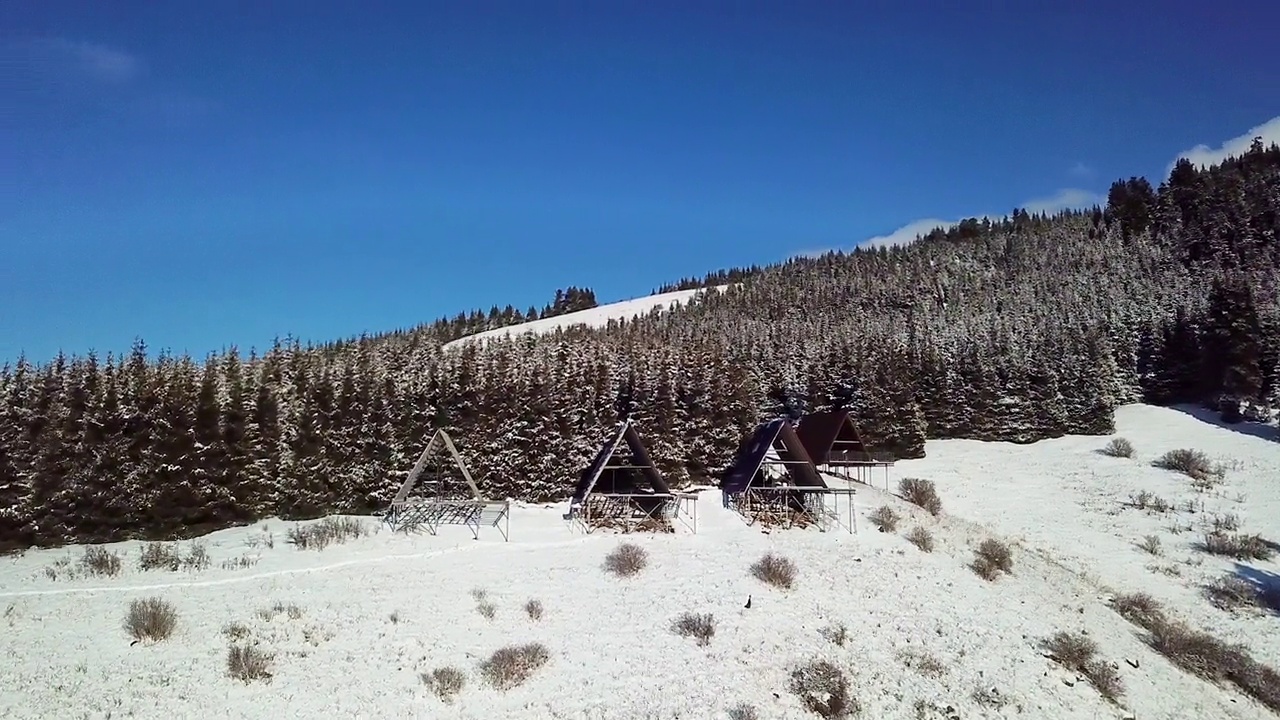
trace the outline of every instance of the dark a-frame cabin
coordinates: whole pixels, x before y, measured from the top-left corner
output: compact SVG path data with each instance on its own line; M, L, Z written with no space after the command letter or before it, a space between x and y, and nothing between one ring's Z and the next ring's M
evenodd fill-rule
M840 492L827 486L789 419L781 417L760 423L745 440L732 465L725 471L721 484L726 504L740 513L751 523L759 522L763 525L789 527L815 525L825 530L832 520L839 522L839 517L827 507L827 495Z
M869 485L871 469L878 467L885 468L887 482L888 468L894 464L895 458L893 453L874 451L866 445L850 412L845 409L809 413L801 419L797 433L806 450L816 466L832 474L836 474Z
M591 464L583 470L571 499L569 516L581 520L588 530L598 527L610 527L627 532L637 530L674 531L669 520L677 514L677 501L686 496L674 493L654 463L632 419L627 417L619 422L602 445Z

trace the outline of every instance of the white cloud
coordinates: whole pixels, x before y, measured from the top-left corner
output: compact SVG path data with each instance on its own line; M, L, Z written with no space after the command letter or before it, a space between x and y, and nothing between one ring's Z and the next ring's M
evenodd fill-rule
M1032 214L1041 213L1052 214L1067 209L1087 207L1102 202L1102 197L1094 192L1077 188L1064 188L1047 197L1031 199L1018 206ZM858 247L869 248L900 246L907 245L936 228L948 229L959 224L960 220L946 220L935 218L927 218L911 222L886 235L877 236L858 243ZM990 214L966 216L981 219L996 219L1000 216Z
M143 63L138 57L119 49L96 43L59 38L42 38L9 43L3 49L4 60L50 82L63 82L72 78L113 85L125 84L137 78L143 70Z
M1075 177L1085 179L1094 177L1094 169L1088 165L1082 162L1076 162L1069 170L1069 174Z
M1264 144L1280 143L1280 116L1277 116L1239 136L1226 141L1220 146L1214 149L1202 144L1181 153L1166 167L1166 174L1171 171L1179 159L1186 158L1195 166L1207 166L1217 164L1229 156L1238 156L1247 151L1255 137L1261 137Z
M1102 197L1096 193L1078 188L1066 188L1058 191L1053 196L1028 200L1021 207L1031 214L1043 213L1051 215L1062 210L1086 207L1102 202Z

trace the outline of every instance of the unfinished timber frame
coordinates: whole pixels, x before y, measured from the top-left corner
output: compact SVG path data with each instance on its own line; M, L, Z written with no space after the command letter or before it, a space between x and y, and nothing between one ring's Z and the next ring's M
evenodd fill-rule
M726 506L738 512L748 524L774 528L816 527L822 531L842 528L851 533L856 531L856 517L854 511L855 488L834 488L826 485L788 418L777 418L760 424L745 441L733 463L726 472L721 486Z
M800 439L815 465L823 472L870 486L875 469L883 467L886 491L889 486L889 469L897 460L892 452L872 451L863 440L851 414L846 409L809 413L801 419L797 432Z
M432 535L436 535L441 525L464 525L470 529L475 539L479 539L481 527L495 527L505 540L509 540L510 518L510 502L490 500L483 497L466 464L447 432L438 428L426 446L382 518L393 530L406 532L424 528ZM443 462L438 453L445 451L466 484L466 496L458 497L458 493L442 479ZM437 472L426 475L427 468L435 455ZM421 495L414 495L415 490L426 491Z
M693 533L697 529L696 495L673 492L654 464L632 420L628 418L620 421L605 441L592 462L583 472L571 500L568 518L577 521L587 533L599 528L608 528L623 532L675 532L673 520L679 521Z

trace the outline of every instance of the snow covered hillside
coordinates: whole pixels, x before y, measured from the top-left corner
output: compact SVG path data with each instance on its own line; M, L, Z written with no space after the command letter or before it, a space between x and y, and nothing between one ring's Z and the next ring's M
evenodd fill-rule
M721 285L712 288L676 291L622 301L553 317L536 320L463 337L446 344L445 348L476 340L484 340L528 333L540 334L553 332L558 328L567 328L573 326L582 326L594 328L604 327L612 320L630 319L648 314L656 309L665 310L686 303L710 290L723 291L728 285Z
M142 542L103 546L122 560L118 574L87 576L80 565L86 548L35 550L0 561L0 717L85 717L175 717L550 718L612 720L816 717L791 689L793 669L818 659L844 669L863 718L1031 718L1250 719L1276 716L1237 689L1191 677L1146 645L1139 631L1107 605L1113 592L1147 591L1175 615L1221 638L1244 644L1258 661L1280 666L1280 614L1261 609L1220 610L1206 599L1201 586L1229 571L1268 584L1280 578L1277 560L1231 561L1196 549L1205 528L1232 515L1240 531L1280 539L1280 442L1213 425L1176 410L1131 405L1117 412L1118 433L1137 448L1132 459L1101 454L1109 438L1069 437L1022 446L964 441L930 441L925 459L902 462L889 473L891 488L903 477L932 478L944 505L938 518L876 487L857 486L858 533L749 528L709 490L700 494L697 534L643 535L585 534L562 520L565 505L515 507L509 543L490 527L476 541L461 527L443 527L438 537L395 535L364 517L370 533L319 549L300 549L285 541L290 528L317 524L273 521L202 537L210 563L177 570L138 570ZM1039 643L1060 631L1086 631L1125 686L1117 705L1045 655ZM481 667L499 648L533 643L545 648L546 658L523 683L502 691L490 685ZM173 604L177 623L168 639L135 643L123 626L131 602L152 597ZM1166 450L1195 448L1226 464L1223 479L1194 488L1189 478L1150 464ZM991 537L1013 546L1013 571L988 582L969 569L976 545ZM749 567L767 552L788 557L799 571L793 588L779 589L754 578ZM607 573L604 559L624 540L646 549L649 564L630 578ZM261 677L246 682L227 676L231 646L255 647L267 662ZM684 612L712 614L715 630L705 645L671 631ZM448 665L461 671L463 686L448 704L421 677ZM870 516L887 504L903 518L894 531L877 532ZM905 538L917 526L933 534L933 552L923 552ZM1144 491L1173 507L1162 511L1129 506ZM1148 534L1159 538L1159 555L1138 547ZM196 543L182 542L181 557L190 559ZM542 603L538 618L525 607L532 599Z

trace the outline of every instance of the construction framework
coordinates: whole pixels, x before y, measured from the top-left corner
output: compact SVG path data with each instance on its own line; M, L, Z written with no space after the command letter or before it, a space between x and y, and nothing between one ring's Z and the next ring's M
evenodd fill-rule
M822 478L788 418L777 418L759 425L743 444L734 462L726 472L722 484L725 505L742 516L748 524L787 529L813 526L822 531L842 529L854 534L857 530L854 503L856 488L830 488Z
M673 492L652 462L632 419L626 418L618 423L603 444L592 462L583 472L570 502L570 508L566 518L577 523L588 533L600 528L608 528L623 532L675 532L674 520L693 532L697 532L697 498L695 494Z
M897 460L892 452L872 451L864 441L850 413L846 409L808 413L800 421L797 434L816 467L822 472L870 486L876 468L884 468L885 489L889 490L889 469Z
M481 527L494 527L507 542L510 535L510 500L495 501L484 498L472 476L465 461L445 429L438 429L426 446L387 510L383 513L383 520L395 531L413 531L423 527L430 535L436 535L441 525L462 525L471 529L474 539L479 539ZM445 450L464 480L468 497L457 497L453 487L443 481L440 472L424 476L429 462L441 449ZM415 489L426 489L427 495L413 495Z

